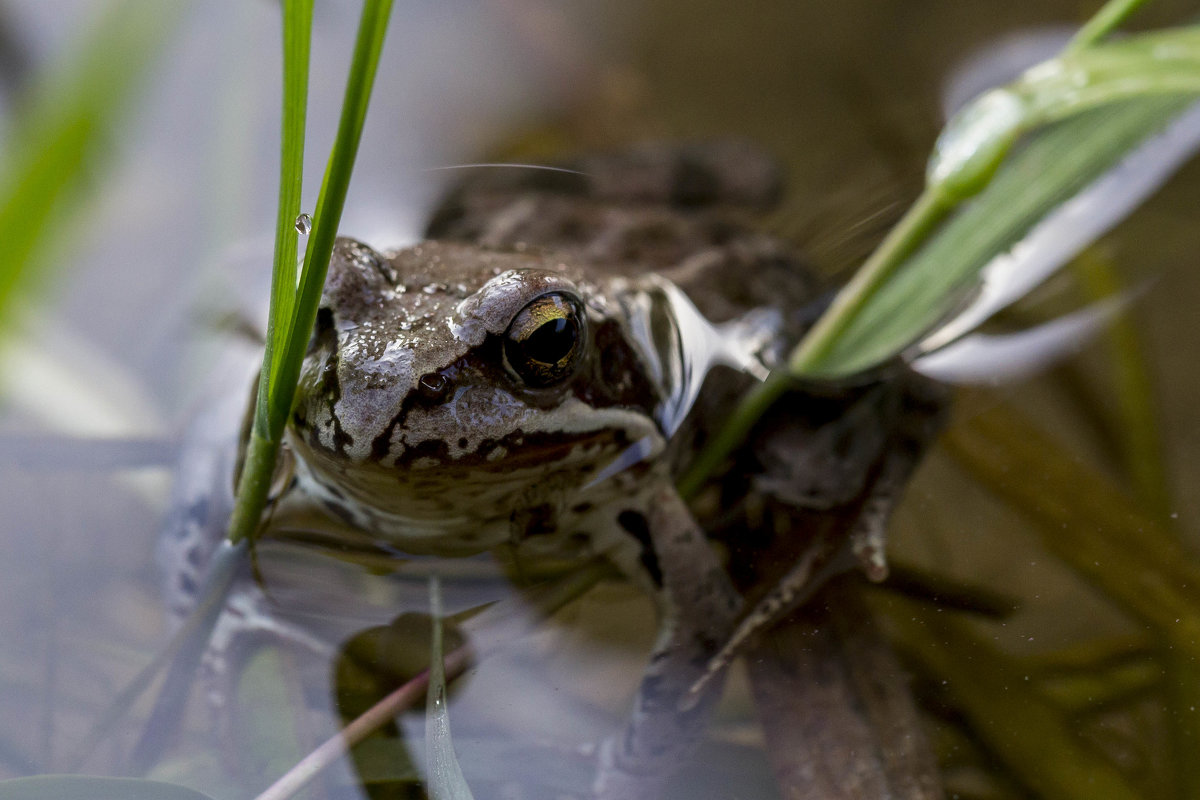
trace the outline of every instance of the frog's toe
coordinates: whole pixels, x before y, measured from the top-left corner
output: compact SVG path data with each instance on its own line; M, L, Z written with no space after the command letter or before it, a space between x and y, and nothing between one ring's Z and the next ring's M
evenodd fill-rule
M257 648L270 644L281 645L298 649L307 655L321 659L327 663L335 654L334 646L298 624L280 618L261 589L256 586L235 589L231 594L216 624L200 665L199 676L208 705L216 711L224 710L234 695L241 670Z

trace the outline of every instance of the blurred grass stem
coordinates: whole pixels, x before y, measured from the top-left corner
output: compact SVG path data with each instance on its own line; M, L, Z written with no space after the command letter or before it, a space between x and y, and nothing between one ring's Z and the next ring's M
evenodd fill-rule
M1065 55L1093 45L1112 32L1140 7L1145 4L1146 0L1109 0L1072 38L1064 50Z
M919 662L925 672L938 677L940 686L980 740L1010 767L1014 775L1037 796L1067 800L1138 800L1141 796L1114 766L1077 738L1072 720L1031 688L1020 665L965 625L944 614L923 615L918 619L897 603L899 613L892 614L893 625L902 630L905 652Z
M941 193L927 189L835 299L829 310L823 315L789 358L786 370L777 370L743 397L730 419L704 448L680 480L677 487L684 498L694 496L706 479L747 435L759 418L787 391L791 375L803 375L828 352L854 314L862 307L952 206L946 203Z
M32 94L16 107L0 171L0 323L12 319L10 304L17 290L41 273L86 226L81 210L104 183L99 171L110 154L109 144L117 137L117 126L183 6L151 0L123 0L108 7L91 25L86 39L65 63L59 64L33 87Z

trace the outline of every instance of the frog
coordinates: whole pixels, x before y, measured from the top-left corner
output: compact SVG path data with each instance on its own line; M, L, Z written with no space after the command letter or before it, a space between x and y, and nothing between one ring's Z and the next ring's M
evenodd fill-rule
M781 173L774 160L747 142L723 141L685 145L643 145L574 159L551 170L497 169L481 172L450 192L433 214L421 243L388 251L343 237L336 244L286 433L287 477L273 498L276 512L310 514L406 553L464 556L505 548L517 560L603 558L655 600L660 628L625 727L600 745L591 797L653 800L694 752L738 644L768 628L815 591L824 579L857 563L876 581L885 575L884 528L900 491L939 424L945 401L937 385L897 364L839 384L796 382L693 498L681 498L674 483L729 415L740 396L780 365L829 301L830 293L791 244L762 230L757 221L781 196ZM196 490L162 539L169 596L178 615L192 607L227 511Z

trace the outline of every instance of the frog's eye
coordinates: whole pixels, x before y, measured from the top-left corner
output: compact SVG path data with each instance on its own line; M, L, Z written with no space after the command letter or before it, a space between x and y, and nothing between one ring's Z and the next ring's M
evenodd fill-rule
M505 335L504 350L506 360L511 369L529 386L538 388L547 387L563 380L572 374L584 350L585 330L585 317L578 300L568 294L552 293L537 298L524 307L513 319Z

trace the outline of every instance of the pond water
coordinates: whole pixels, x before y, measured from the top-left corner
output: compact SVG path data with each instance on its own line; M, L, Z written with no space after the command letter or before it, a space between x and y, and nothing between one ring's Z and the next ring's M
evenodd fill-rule
M256 345L227 331L264 315L275 198L278 61L277 4L213 1L180 13L54 258L0 340L0 778L57 772L151 776L223 798L253 798L341 725L341 718L416 669L407 662L385 681L362 677L362 663L413 657L424 645L430 571L442 573L449 612L495 603L518 632L451 687L453 745L477 798L578 795L594 770L594 744L620 728L655 635L652 603L632 586L609 580L541 623L492 559L408 560L396 571L285 543L263 547L256 564L281 621L314 632L325 648L250 648L233 660L245 670L199 681L165 726L148 729L153 691L97 736L97 721L170 639L154 548L168 510L172 466L186 422L224 395L237 409L254 368ZM1130 797L1196 796L1200 778L1180 755L1196 742L1200 684L1189 627L1200 615L1195 585L1200 439L1196 429L1196 208L1200 208L1200 168L1192 164L1016 319L1028 321L1080 303L1105 280L1136 291L1125 325L1037 379L960 393L947 432L919 469L892 524L888 552L922 591L859 590L906 660L891 678L913 675L924 728L954 797L1091 796L1046 754L1102 773ZM1078 3L929 0L727 4L713 0L554 4L530 0L397 4L342 230L384 249L412 242L449 174L432 168L474 160L543 160L564 149L594 149L633 139L752 138L782 159L789 191L769 225L798 243L822 272L841 275L856 266L919 190L926 154L941 124L941 91L962 60L1003 36L1077 21L1091 9ZM826 770L854 797L875 797L847 758L795 713L795 741L760 723L753 696L769 678L736 664L702 753L671 787L671 797L811 797ZM317 7L304 210L311 211L333 128L359 4L332 0ZM339 761L300 796L357 797L366 779L375 798L420 796L408 778L425 757L421 711L402 717L403 736L376 737L353 762ZM10 76L18 84L69 53L104 4L83 0L4 3L0 18L29 69ZM1161 2L1138 20L1147 25L1184 19L1183 4ZM814 642L837 625L816 615L804 629ZM207 697L215 687L235 698L227 715ZM791 785L777 786L770 760L791 768ZM951 612L964 585L974 613ZM798 655L793 680L818 670ZM377 630L408 613L389 635Z

